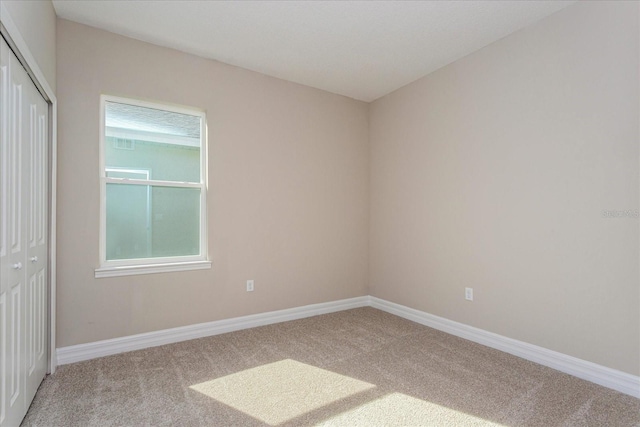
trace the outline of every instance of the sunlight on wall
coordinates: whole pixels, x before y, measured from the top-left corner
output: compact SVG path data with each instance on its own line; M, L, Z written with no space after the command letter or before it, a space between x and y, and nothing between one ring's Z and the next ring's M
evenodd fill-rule
M292 360L288 359L260 366L220 378L191 386L190 388L204 394L255 418L274 426L349 396L374 388L375 385Z

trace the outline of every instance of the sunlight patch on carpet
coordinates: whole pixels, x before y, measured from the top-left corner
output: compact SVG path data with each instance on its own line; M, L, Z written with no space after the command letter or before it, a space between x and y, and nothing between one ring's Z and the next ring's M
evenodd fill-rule
M400 393L393 393L371 401L323 421L316 425L323 426L423 426L503 426L496 423L445 407Z
M273 426L277 425L350 396L375 388L375 385L289 359L260 366L191 386L190 388Z

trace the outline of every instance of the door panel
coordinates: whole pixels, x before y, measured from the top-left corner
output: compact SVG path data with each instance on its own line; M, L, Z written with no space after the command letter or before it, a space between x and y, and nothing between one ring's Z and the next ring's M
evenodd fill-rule
M9 264L8 249L8 179L8 137L9 132L8 128L9 122L8 112L9 98L9 52L4 40L1 40L0 53L0 425L6 418L6 410L8 390L8 335L9 298L8 273Z
M2 285L0 290L1 296L5 303L5 310L1 331L4 338L2 342L2 379L1 400L2 414L0 418L1 425L15 425L20 422L22 415L26 410L26 403L23 392L25 375L23 359L24 355L23 346L26 332L24 328L24 287L25 279L23 242L23 152L24 144L22 144L23 128L21 121L23 116L22 91L24 82L18 74L14 75L17 61L3 40L1 56L4 77L1 96L3 128L2 136L3 168L3 203L7 214L3 217L6 233L6 251L2 260Z
M46 373L46 356L40 338L44 336L46 328L44 280L46 276L47 258L47 193L46 176L48 176L46 159L47 153L47 141L48 107L45 101L34 88L24 97L28 100L30 117L29 122L30 141L27 165L29 170L28 199L28 215L29 221L27 234L28 245L25 269L29 279L33 286L29 286L25 314L28 339L26 343L25 354L28 365L25 390L27 403L32 400L39 385Z
M26 412L35 393L46 372L46 356L48 253L48 170L48 106L13 53L2 38L0 61L0 211L0 313L0 427L19 425Z

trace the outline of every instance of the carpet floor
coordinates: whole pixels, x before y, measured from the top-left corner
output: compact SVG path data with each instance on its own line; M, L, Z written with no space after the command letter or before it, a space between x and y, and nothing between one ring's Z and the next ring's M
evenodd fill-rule
M391 426L640 426L640 400L522 359L409 321L372 308L361 308L111 356L63 366L44 380L23 422L25 426Z

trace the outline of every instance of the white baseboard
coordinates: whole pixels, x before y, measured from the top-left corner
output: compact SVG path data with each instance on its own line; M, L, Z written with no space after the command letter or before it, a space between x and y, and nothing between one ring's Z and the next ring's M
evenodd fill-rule
M361 307L370 306L429 327L505 352L635 397L640 399L640 377L609 368L590 362L453 321L372 296L366 296L348 299L216 321L83 344L57 348L57 362L62 365L120 353L173 343L287 321Z
M640 399L640 377L606 367L561 353L550 350L453 321L375 297L370 297L370 306L424 325L522 358L606 387L610 388Z
M369 297L365 296L324 303L316 304L216 321L163 330L59 348L56 350L58 364L62 365L130 351L195 339L266 325L351 309L369 305Z

